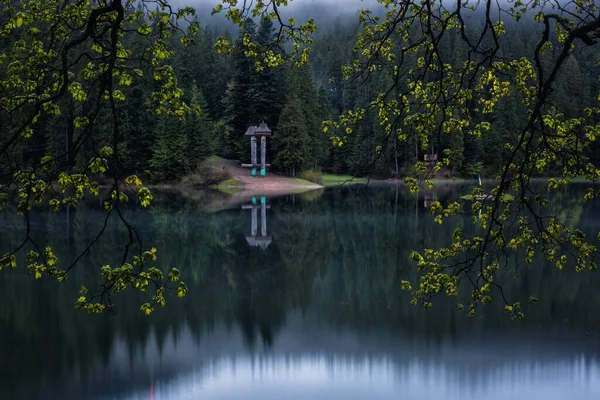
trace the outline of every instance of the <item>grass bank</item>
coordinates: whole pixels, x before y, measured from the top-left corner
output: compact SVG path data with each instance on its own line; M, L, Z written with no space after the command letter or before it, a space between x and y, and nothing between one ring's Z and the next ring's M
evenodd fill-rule
M311 186L315 184L316 183L300 178L294 178L294 183L301 186Z
M344 184L344 185L361 184L365 184L369 182L374 182L377 180L365 178L359 178L348 175L326 174L322 174L322 185L326 187L338 186Z
M234 178L231 178L212 186L212 187L221 191L227 194L233 195L240 192L244 190L245 183L241 181Z

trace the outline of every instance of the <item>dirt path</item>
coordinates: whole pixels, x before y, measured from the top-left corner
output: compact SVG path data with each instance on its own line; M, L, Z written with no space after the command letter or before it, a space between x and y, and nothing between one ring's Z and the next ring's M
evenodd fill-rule
M217 168L226 168L231 174L234 179L243 183L243 187L237 187L243 190L233 196L243 198L263 195L272 197L318 189L322 188L322 186L311 182L295 178L282 176L268 172L266 177L252 177L250 169L242 168L234 161L222 159L214 159L210 161L211 165Z

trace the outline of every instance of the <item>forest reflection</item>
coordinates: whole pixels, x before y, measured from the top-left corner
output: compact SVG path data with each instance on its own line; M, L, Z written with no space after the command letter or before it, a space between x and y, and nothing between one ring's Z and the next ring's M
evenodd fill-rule
M323 384L334 388L328 399L354 392L357 399L370 387L378 387L382 398L405 390L423 394L422 398L491 398L486 389L511 384L496 392L506 397L509 389L557 386L598 393L598 365L600 322L596 317L599 277L591 272L560 271L539 261L520 271L520 280L506 279L504 289L508 295L540 298L540 303L526 309L526 320L517 323L507 320L492 308L470 320L457 310L455 301L439 301L429 313L410 305L408 295L399 290L401 279L414 279L416 271L408 256L413 249L443 245L457 226L474 230L468 216L440 226L434 223L427 208L432 198L448 202L471 189L451 184L437 186L436 191L413 196L401 187L331 190L266 200L265 236L258 218L255 233L253 211L240 205L218 212L206 212L206 203L174 193L161 193L150 210L128 209L127 214L147 243L159 248L159 264L178 267L191 290L186 300L168 299L167 308L148 318L139 311L140 300L130 294L118 298L117 316L90 317L72 309L79 286L98 281L98 269L111 256L115 265L121 255L113 253L126 239L126 231L115 221L65 284L32 280L23 270L3 271L0 277L0 352L0 398L148 398L150 387L164 398L187 398L211 390L230 390L227 398L237 398L231 382L239 383L239 397L246 384L255 388L257 398L265 399L285 386L318 390ZM70 261L96 235L102 224L102 206L93 202L63 213L36 212L31 225L37 240L52 244L60 260ZM586 231L598 230L598 210L594 203L583 203L578 187L571 185L553 195L550 207L571 224ZM8 247L17 240L22 221L1 214L0 244ZM248 237L269 237L269 246L249 246ZM255 202L262 218L260 195Z

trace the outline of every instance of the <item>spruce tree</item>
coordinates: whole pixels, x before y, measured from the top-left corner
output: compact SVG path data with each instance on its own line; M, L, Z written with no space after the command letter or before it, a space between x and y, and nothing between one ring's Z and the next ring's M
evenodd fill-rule
M303 123L303 115L300 101L297 95L292 94L289 98L281 114L276 131L277 136L276 141L277 153L274 164L280 168L285 169L288 174L295 176L297 171L303 167L306 161L309 141L309 136Z
M199 90L197 86L193 86L191 92L191 101L192 111L183 123L183 129L186 140L186 164L189 171L194 171L202 161L214 154L216 149L215 124L210 118L208 114L207 105L203 93Z
M168 115L163 115L158 118L154 134L155 139L152 148L152 157L150 161L150 165L157 176L162 179L172 180L181 177L185 171L187 166L186 150L187 146L187 139L181 132L181 121Z

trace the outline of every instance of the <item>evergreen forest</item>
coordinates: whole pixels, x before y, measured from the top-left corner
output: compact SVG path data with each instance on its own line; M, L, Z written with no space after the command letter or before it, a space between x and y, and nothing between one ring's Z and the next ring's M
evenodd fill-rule
M187 38L183 31L168 38L167 46L172 55L170 62L189 110L183 117L177 112L157 113L151 104L156 83L149 79L134 79L126 89L125 102L118 104L120 137L118 145L123 174L133 174L155 181L175 182L197 170L203 161L215 155L248 163L250 155L249 141L243 134L249 126L265 121L274 133L268 149L268 159L276 173L291 175L308 170L339 174L388 178L415 175L414 165L428 154L450 154L450 165L442 171L449 177L472 177L478 173L494 177L507 162L510 153L505 144L515 142L518 133L513 127L523 125L527 116L526 107L515 91L500 102L493 113L480 122L492 127L479 135L464 134L440 135L434 132L425 145L418 143L417 135L387 135L375 113L365 115L341 146L332 144L333 131L324 132L322 121L334 120L347 111L367 106L392 84L393 75L384 71L359 79L345 80L342 73L344 66L351 65L356 55L353 49L360 27L357 15L338 19L319 28L313 39L309 62L302 66L290 61L273 68L257 68L254 58L247 56L241 44L230 53L217 51L217 38L223 34L235 43L249 34L253 42L280 52L286 52L286 43L273 47L277 33L272 19L246 19L241 30L235 31L223 24L201 25L195 36ZM31 139L11 148L8 158L16 170L37 165L44 156L52 155L70 171L83 170L100 147L114 145L110 109L102 110L88 137L73 160L68 156L79 121L76 117L84 105L77 101L77 92L70 89L72 95L60 98L60 115L42 114L43 123L36 123ZM569 118L581 115L587 105L592 104L600 90L597 49L582 48L568 56L550 96L551 102ZM506 32L499 37L502 42L500 57L515 60L533 55L543 27L533 21L533 14L522 17L532 23L504 21ZM440 51L457 64L465 62L469 48L456 32L449 32L439 44ZM144 58L144 36L125 34L121 41L132 51L131 58ZM88 73L86 59L73 61L73 74L83 76ZM468 17L470 26L483 26L483 14L474 13ZM0 50L5 51L19 39L1 37ZM594 164L599 163L593 145L585 150ZM139 76L151 75L149 66L140 61ZM551 50L544 55L549 63L556 57ZM556 173L549 164L541 176ZM3 135L10 130L0 128L0 142L6 141ZM400 92L403 88L401 81L393 90ZM6 23L0 14L0 27ZM146 21L150 26L157 21Z

